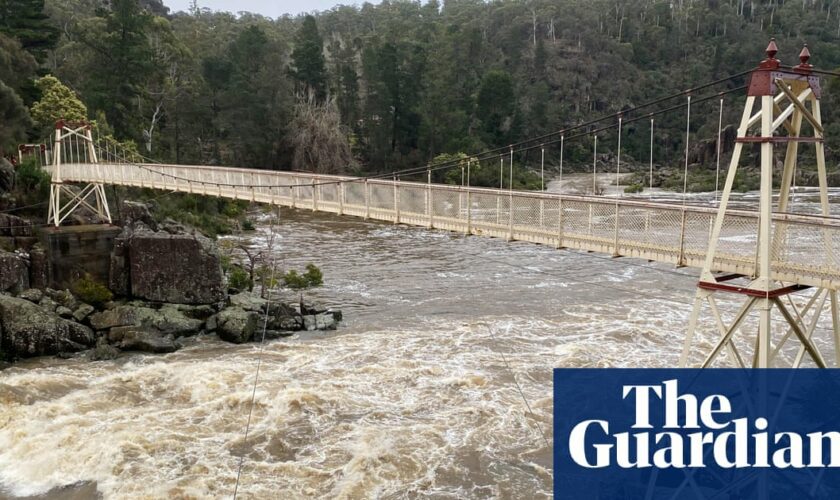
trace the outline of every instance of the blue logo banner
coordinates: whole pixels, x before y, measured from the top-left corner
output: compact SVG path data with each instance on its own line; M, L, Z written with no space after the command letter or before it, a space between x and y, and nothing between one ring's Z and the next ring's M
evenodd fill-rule
M794 369L555 369L554 374L554 473L555 498L580 500L689 499L840 499L840 370Z

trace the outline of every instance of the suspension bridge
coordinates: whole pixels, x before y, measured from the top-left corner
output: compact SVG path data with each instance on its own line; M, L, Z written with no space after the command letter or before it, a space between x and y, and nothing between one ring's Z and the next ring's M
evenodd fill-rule
M695 358L694 334L705 305L721 338L701 363L709 367L726 351L728 360L744 367L750 358L740 353L732 339L750 313L759 316L759 327L754 339L753 366L766 367L780 363L777 354L788 340L797 339L800 347L792 365L799 366L806 357L821 368L827 364L812 339L818 318L827 310L833 324L834 361L840 366L840 323L836 293L840 286L840 219L830 217L820 104L819 70L813 68L807 46L802 50L799 66L786 67L776 58L777 46L771 41L765 58L757 68L740 74L749 76L749 85L695 100L696 104L725 94L746 91L747 97L718 207L613 197L559 194L512 190L513 152L539 148L544 162L545 145L560 143L561 156L565 142L581 136L595 136L593 170L597 164L597 132L614 128L618 130L617 174L621 167L621 127L635 120L650 119L652 136L654 114L685 108L690 118L692 94L684 104L625 120L628 110L614 116L618 123L592 129L601 119L459 161L375 177L354 177L222 167L147 163L94 138L88 123L57 123L49 166L52 176L49 223L56 228L81 206L96 213L103 222L112 222L104 185L118 185L227 198L504 239L700 268L700 279L680 364L690 365ZM815 146L821 214L813 215L788 212L800 142ZM760 144L761 186L758 210L736 210L728 206L744 145ZM501 189L470 187L470 164L488 160L499 161ZM460 185L432 184L432 169L466 168L466 181ZM735 317L725 321L715 301L720 294L740 297L743 302ZM784 162L779 191L773 189L774 148L785 145ZM399 177L428 171L427 182L402 181ZM791 295L808 290L812 292L806 304L797 306ZM771 311L776 311L781 328L771 328ZM504 190L504 168L509 160L510 182ZM685 181L688 173L688 122L687 118ZM667 98L644 104L636 109L665 102ZM695 87L694 92L729 79Z

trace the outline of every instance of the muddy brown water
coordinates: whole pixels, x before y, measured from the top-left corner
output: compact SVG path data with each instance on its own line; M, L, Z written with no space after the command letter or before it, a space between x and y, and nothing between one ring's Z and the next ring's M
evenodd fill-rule
M281 267L302 269L307 262L317 263L324 272L325 286L305 293L307 299L343 309L345 321L336 332L299 335L265 343L249 441L243 439L259 350L258 344L234 346L207 335L192 339L186 348L169 355L127 355L113 361L93 362L47 358L25 361L0 373L0 496L48 498L196 498L229 497L233 492L240 455L245 455L239 488L240 498L551 498L552 388L553 367L655 367L676 365L698 271L639 261L565 251L525 243L509 242L300 211L282 210L275 250ZM264 224L248 237L254 247L265 246L270 228ZM701 345L712 346L712 328L701 331ZM283 291L282 300L295 301L298 295ZM529 412L516 386L520 385L533 413Z

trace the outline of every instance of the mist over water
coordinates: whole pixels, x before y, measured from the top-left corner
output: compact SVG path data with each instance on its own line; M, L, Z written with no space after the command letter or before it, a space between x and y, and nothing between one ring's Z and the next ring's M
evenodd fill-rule
M549 498L552 494L551 456L553 367L657 367L677 365L698 270L676 270L668 265L558 250L540 246L283 209L274 249L282 269L301 269L311 261L323 268L325 286L303 293L306 299L342 309L345 320L337 332L304 334L265 343L249 439L243 438L259 351L259 344L231 345L207 335L190 340L188 347L169 355L127 355L114 361L39 359L22 362L0 373L0 488L8 496L39 495L72 483L91 482L105 498L196 498L232 496L240 455L245 456L239 491L241 498ZM713 324L701 330L698 351L710 348L716 337ZM270 229L265 224L247 238L254 247L266 245ZM299 295L284 291L280 300L296 302ZM534 414L530 413L517 388L518 382Z

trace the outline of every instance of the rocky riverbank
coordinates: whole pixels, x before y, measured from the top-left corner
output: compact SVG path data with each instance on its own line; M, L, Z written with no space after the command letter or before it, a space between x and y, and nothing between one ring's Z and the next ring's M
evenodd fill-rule
M215 334L226 341L238 344L262 339L264 327L266 340L292 335L297 331L333 330L341 320L341 311L268 301L255 294L247 292L231 295L222 303L203 305L157 303L137 300L111 301L100 308L84 303L68 291L27 289L17 296L0 295L0 350L7 360L48 355L70 356L84 351L91 360L113 359L123 351L137 351L151 353L170 353L181 348L181 339L200 334Z
M9 362L17 359L40 356L73 356L83 353L92 360L113 359L125 351L167 353L179 350L184 338L201 334L214 334L223 340L237 344L263 339L275 339L303 331L335 329L341 320L341 311L303 304L287 304L274 300L269 301L254 293L229 289L216 242L195 231L171 221L156 222L147 205L127 202L122 207L124 224L108 249L96 258L105 259L106 276L92 277L83 269L64 269L62 275L76 276L70 289L58 290L45 285L57 276L50 267L55 262L42 258L43 250L34 237L25 236L23 241L31 244L28 248L14 244L19 236L10 234L5 241L14 247L0 251L0 361Z

